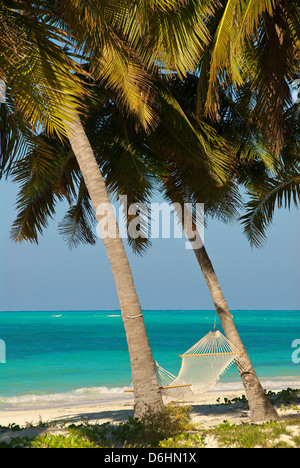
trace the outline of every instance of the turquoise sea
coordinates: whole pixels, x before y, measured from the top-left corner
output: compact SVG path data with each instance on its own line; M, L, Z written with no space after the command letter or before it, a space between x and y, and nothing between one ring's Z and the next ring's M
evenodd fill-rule
M129 358L122 319L119 311L43 311L41 312L0 312L0 338L2 345L0 356L0 409L5 410L14 408L60 404L97 401L101 399L128 398L123 389L131 384L131 376ZM297 351L295 344L300 348L300 311L279 311L237 310L232 312L235 324L259 377L266 387L274 388L282 386L300 387L300 363L293 359ZM154 358L159 364L176 376L180 369L181 359L177 356L187 350L213 327L215 315L214 311L167 310L163 311L144 311L144 318ZM234 364L221 378L218 385L225 388L229 388L240 385L240 377ZM3 357L3 344L5 344L5 363ZM217 320L218 329L223 330Z

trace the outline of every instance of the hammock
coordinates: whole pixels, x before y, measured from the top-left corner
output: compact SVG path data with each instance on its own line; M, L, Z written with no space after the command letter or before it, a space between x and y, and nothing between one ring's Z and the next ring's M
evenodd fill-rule
M183 354L179 356L182 360L180 371L178 375L169 385L169 396L170 394L171 386L189 384L189 392L197 395L205 392L212 388L219 379L233 363L237 356L242 354L219 330L213 329L194 345ZM159 380L163 381L164 370L159 367L158 372L161 376Z
M206 392L213 387L223 373L231 366L238 355L242 354L220 331L214 328L200 340L183 354L179 356L182 360L180 372L177 377L172 374L160 366L156 363L156 372L160 388L163 394L173 398L187 398L188 396L200 394ZM133 391L132 389L125 391Z

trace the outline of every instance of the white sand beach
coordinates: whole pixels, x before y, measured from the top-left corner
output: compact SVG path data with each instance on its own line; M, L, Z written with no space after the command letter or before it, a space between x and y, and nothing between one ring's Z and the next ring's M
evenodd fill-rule
M85 422L101 424L107 422L118 423L127 421L129 416L133 416L133 398L120 399L112 403L103 401L90 404L74 404L70 403L56 407L5 410L0 412L0 426L6 426L13 424L28 428L20 433L21 437L27 436L31 437L44 434L60 434L65 432L65 427L70 424L78 424ZM249 411L242 403L238 401L228 405L223 402L241 397L244 393L243 389L228 390L220 389L217 385L214 389L204 394L196 396L190 401L180 402L180 404L186 404L192 407L191 417L193 422L203 428L212 428L226 421L232 424L238 424L250 422L250 416ZM282 410L279 403L278 410L281 418L288 416L299 415L299 410L291 408ZM12 437L18 437L18 432L7 431L0 433L0 441L9 442ZM267 390L279 391L287 387L275 388L271 384L271 388L263 387ZM300 388L300 382L295 381L292 388ZM43 426L32 428L42 422Z

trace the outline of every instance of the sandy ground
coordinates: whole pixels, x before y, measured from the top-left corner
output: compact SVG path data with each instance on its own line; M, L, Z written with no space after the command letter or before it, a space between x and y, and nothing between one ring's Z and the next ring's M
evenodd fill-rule
M79 405L71 404L59 407L52 407L32 409L19 409L4 411L0 412L0 425L7 426L13 423L22 427L30 425L36 425L41 422L46 423L56 423L56 425L61 425L65 423L72 424L78 424L84 421L101 424L109 421L117 423L128 420L128 416L133 416L133 398L127 399L123 401L119 400L116 402L107 403L103 400L97 404L89 404ZM192 418L195 422L200 423L205 427L209 427L217 425L225 419L229 417L246 420L248 416L247 412L237 407L242 405L221 405L225 398L231 399L242 396L243 391L222 392L218 391L211 391L205 394L196 396L189 401L181 402L179 404L185 404L193 407ZM165 401L166 405L170 400L166 397ZM219 404L217 401L218 397L220 400Z
M37 435L50 434L59 434L66 433L65 426L69 424L79 424L83 422L98 423L112 422L117 423L128 420L128 416L133 416L133 398L125 401L112 404L102 403L80 406L75 406L71 405L57 408L45 408L22 410L2 411L0 414L0 426L7 426L13 423L23 427L27 427L25 431L18 432L14 431L0 432L0 441L9 442L12 437L33 437ZM234 398L243 396L244 391L228 391L224 392L216 391L211 391L203 395L198 396L192 401L184 402L192 407L191 417L194 422L204 428L210 428L218 425L226 420L233 424L238 424L250 421L249 411L239 402L229 405L224 405L225 398L232 400ZM279 408L280 417L299 415L299 411L291 409L283 411ZM38 425L41 422L46 423L54 427L28 427ZM213 448L214 441L208 442L209 447Z

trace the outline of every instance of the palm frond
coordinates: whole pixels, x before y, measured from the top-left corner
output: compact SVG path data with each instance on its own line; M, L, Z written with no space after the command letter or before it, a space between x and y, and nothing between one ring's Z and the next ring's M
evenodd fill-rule
M178 160L183 166L189 161L210 179L214 179L216 184L222 184L228 177L228 172L231 168L233 163L233 153L230 145L216 130L213 126L203 120L200 121L196 119L193 112L193 108L195 108L197 79L193 82L188 79L185 83L185 87L175 83L170 85L170 89L162 86L161 93L161 121L160 125L154 134L156 141L157 151L161 151L165 158L168 156ZM190 88L194 87L194 93Z
M184 77L188 73L196 70L200 56L204 48L208 43L210 38L210 34L205 22L206 16L211 13L210 2L196 1L179 2L172 2L174 6L170 8L167 14L158 8L152 11L146 9L148 29L144 32L140 46L137 44L139 52L147 64L151 67L154 65L165 74L175 73L180 77Z
M59 230L70 249L77 247L81 243L95 245L97 239L95 227L96 225L96 217L83 179L81 179L78 192L76 203L71 206L62 220L59 225Z
M238 4L238 0L228 0L224 8L223 13L213 40L213 46L211 56L210 73L208 91L206 105L206 112L211 117L218 115L217 104L217 79L219 74L223 72L223 69L228 67L230 52L230 46L231 36L235 34L235 29L233 26L236 14Z
M280 180L275 180L269 183L269 190L265 192L263 196L254 195L250 193L250 199L245 206L246 214L239 218L244 229L244 232L249 241L252 246L261 247L266 240L266 230L271 225L276 208L290 209L292 204L296 207L298 207L300 200L300 175L294 175L289 177L285 176Z
M66 135L62 119L70 120L72 116L72 110L81 108L81 98L84 93L84 89L78 77L75 73L79 71L78 64L68 56L63 47L69 42L64 32L48 23L48 12L43 1L31 5L20 2L11 0L8 2L1 2L0 7L1 28L2 33L0 40L1 47L0 54L0 77L5 81L7 90L6 99L8 104L22 114L32 127L32 132L37 132L42 128L49 134L56 134L62 138Z
M109 88L117 95L118 102L123 105L126 110L139 116L142 125L146 128L154 126L156 121L152 105L152 100L150 92L152 87L150 77L144 64L124 33L134 27L130 15L130 2L115 0L111 2L106 1L100 2L94 0L87 3L74 0L58 0L58 11L65 23L67 28L74 34L76 41L76 49L85 59L88 63L90 73L96 81Z
M127 211L138 203L140 212L139 217L141 221L139 236L135 238L129 235L128 242L136 253L142 254L151 244L145 232L150 228L145 225L147 217L147 208L153 189L153 183L155 178L154 169L151 163L151 153L146 142L146 134L134 118L124 120L123 114L113 102L111 93L101 102L102 95L94 89L94 94L100 94L100 100L94 102L94 107L89 107L90 111L89 116L85 122L85 128L94 150L97 160L105 179L107 189L112 199L118 200L126 196L126 208L123 214L127 229L137 216Z
M61 147L61 141L50 140L42 134L33 140L35 144L32 148L28 149L27 154L21 159L16 160L9 174L12 179L19 187L19 191L16 201L17 215L15 220L12 225L11 234L11 239L16 242L28 241L38 243L40 235L48 225L49 220L54 216L58 202L65 199L71 204L76 197L78 184L80 179L80 173L75 159L68 146Z
M217 14L222 13L216 32L212 29L213 39L209 72L209 82L205 109L210 118L219 118L220 106L220 91L232 83L237 90L241 87L251 85L252 101L258 118L260 129L269 143L273 145L278 157L283 143L283 125L282 116L284 111L291 103L291 99L289 85L299 71L299 25L295 24L295 16L299 18L299 4L293 1L281 2L277 0L248 0L244 2L236 0L220 3Z
M54 214L57 200L48 177L50 168L55 168L56 164L56 160L46 146L39 145L30 152L27 158L24 159L16 164L13 173L13 181L21 186L20 188L16 203L18 212L17 216L12 225L11 232L11 239L16 242L20 242L24 240L28 240L32 242L38 243L38 237L48 225L48 221Z
M0 105L0 179L8 176L14 165L17 160L30 149L34 147L34 139L31 126L24 120L22 115L14 109L10 109L10 107L7 103L6 105Z

